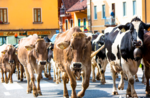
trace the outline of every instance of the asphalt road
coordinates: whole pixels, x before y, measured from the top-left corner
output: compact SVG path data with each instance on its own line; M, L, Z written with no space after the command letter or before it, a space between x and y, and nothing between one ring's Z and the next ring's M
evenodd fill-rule
M128 82L126 80L125 83L124 90L118 90L119 95L111 95L112 91L112 79L110 71L110 69L109 64L106 69L106 72L105 76L106 80L106 84L104 85L101 84L100 81L92 82L92 77L90 80L90 84L88 88L85 93L85 96L82 98L113 98L122 98L126 97L126 90ZM15 74L13 74L13 84L7 83L9 84L1 83L0 81L0 98L35 98L32 93L28 94L26 93L27 87L27 82L25 78L23 82L21 82L18 80L17 79L17 75ZM53 80L48 80L48 79L44 77L44 75L43 74L43 78L41 81L41 90L43 95L42 96L38 96L38 98L62 98L63 96L63 83L57 84L54 83ZM137 93L139 98L145 98L145 85L141 83L142 72L141 68L139 68L138 73L138 75L140 82L135 82L135 89ZM78 93L81 89L81 81L77 81L76 93L77 91ZM69 97L71 94L71 87L69 83L68 82L67 86L69 94ZM118 88L119 81L120 79L120 75L119 74L119 78L116 79L117 82L116 83ZM52 78L53 76L53 70L51 70ZM0 77L1 79L1 74Z

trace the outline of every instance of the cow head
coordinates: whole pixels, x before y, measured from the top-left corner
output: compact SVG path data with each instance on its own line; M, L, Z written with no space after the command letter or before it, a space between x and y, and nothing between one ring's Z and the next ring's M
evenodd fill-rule
M150 25L144 23L137 17L136 17L132 19L131 22L134 26L134 30L135 28L137 38L135 39L137 39L135 43L135 45L140 46L144 45L143 44L143 42L144 30L150 31Z
M32 54L35 58L38 63L38 65L45 65L47 60L47 56L48 58L47 54L48 56L47 50L51 44L52 43L47 43L42 39L38 38L40 39L37 39L36 43L33 45L25 46L25 47L27 50L32 52Z
M86 35L84 33L80 32L76 32L72 34L72 37L70 41L65 41L67 42L63 41L65 42L60 42L57 46L61 49L66 49L66 48L70 49L70 54L71 52L72 56L71 68L76 71L81 70L83 66L83 62L85 61L85 55L86 57L85 53L87 52L87 46L92 43L91 42L92 37L88 36L90 37L86 37Z
M12 45L7 45L6 48L7 49L1 52L4 54L5 54L5 58L7 58L8 62L8 63L13 64L16 56L17 51L15 47Z

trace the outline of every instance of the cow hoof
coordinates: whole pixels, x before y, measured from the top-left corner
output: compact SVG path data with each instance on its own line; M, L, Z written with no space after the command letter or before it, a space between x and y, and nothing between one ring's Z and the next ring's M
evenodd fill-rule
M139 82L139 80L137 79L134 81Z
M97 76L96 79L99 80L101 79Z
M53 78L51 76L47 79L52 80Z
M10 83L13 83L13 81L10 81Z
M4 80L2 78L1 83L4 83Z
M27 94L31 93L31 90L27 90Z
M118 95L118 93L119 92L116 91L112 92L112 95Z
M96 82L96 80L94 79L92 79L92 82Z
M126 98L132 97L131 96L131 92L130 94L126 94Z
M63 96L63 98L69 98L68 94L67 96Z
M59 81L56 81L56 84L59 84Z
M40 97L42 94L41 92L38 93Z
M18 77L18 80L20 80L20 77Z
M56 82L56 80L53 80L53 82Z
M19 80L22 81L23 81L23 79Z
M33 93L33 96L36 97L39 95L37 93Z
M131 95L133 98L138 98L137 94L135 93Z
M118 86L119 91L120 90L123 90L124 89L124 85L122 86Z
M78 92L77 96L78 98L82 98L84 96L84 92L80 91L81 92Z

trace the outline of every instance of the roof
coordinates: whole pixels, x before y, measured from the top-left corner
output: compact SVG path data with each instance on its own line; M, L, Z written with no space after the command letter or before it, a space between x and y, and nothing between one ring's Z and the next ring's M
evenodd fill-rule
M62 0L62 2L66 10L67 10L71 7L77 2L80 0Z
M72 6L72 7L67 10L67 12L70 12L83 10L87 9L87 0L77 0L79 1Z

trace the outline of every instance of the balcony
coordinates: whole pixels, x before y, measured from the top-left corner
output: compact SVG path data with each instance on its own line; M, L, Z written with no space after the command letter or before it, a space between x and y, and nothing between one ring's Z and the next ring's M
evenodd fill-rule
M65 8L60 8L60 17L70 17L71 16L70 13L66 13Z
M116 21L116 19L111 17L107 17L106 19L105 17L105 26L108 27L115 27L117 25L115 21Z

